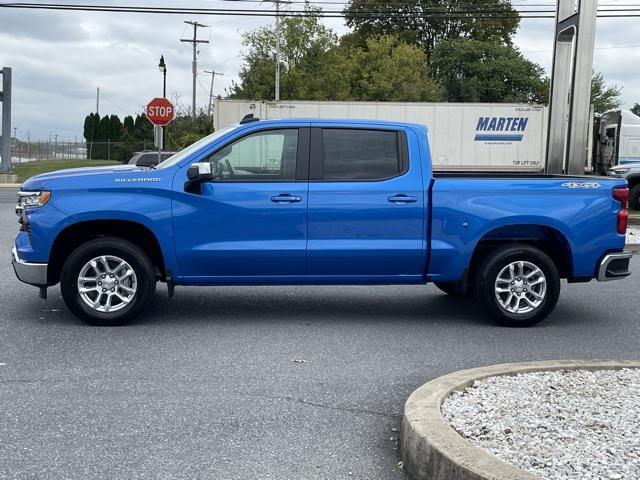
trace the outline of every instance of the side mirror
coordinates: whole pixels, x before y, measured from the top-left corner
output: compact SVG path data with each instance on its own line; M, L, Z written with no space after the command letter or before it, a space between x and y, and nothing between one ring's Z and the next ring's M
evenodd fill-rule
M216 178L216 174L212 173L211 164L208 162L202 162L200 163L195 163L189 166L187 170L187 180L185 183L184 188L186 192L194 194L201 194L201 186L202 182Z
M190 166L187 171L187 178L192 182L202 181L206 180L210 180L214 178L211 169L211 164L208 162L202 162L200 163L195 163Z

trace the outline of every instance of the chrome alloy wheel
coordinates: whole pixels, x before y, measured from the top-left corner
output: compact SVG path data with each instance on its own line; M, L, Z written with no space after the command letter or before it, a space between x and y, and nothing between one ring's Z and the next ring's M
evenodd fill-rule
M541 269L531 262L525 261L517 261L508 264L498 273L495 283L495 295L499 304L503 309L512 314L527 314L537 309L541 305L545 298L547 287L547 281L545 276Z
M85 304L94 310L105 313L118 311L126 307L135 297L137 289L137 279L133 268L124 260L118 257L110 255L104 255L92 259L84 265L79 274L77 284L79 294Z

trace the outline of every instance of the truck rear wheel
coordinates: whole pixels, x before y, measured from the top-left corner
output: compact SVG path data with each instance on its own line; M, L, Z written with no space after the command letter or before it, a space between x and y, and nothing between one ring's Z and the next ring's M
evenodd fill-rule
M484 258L476 272L475 293L478 300L489 314L500 324L505 326L524 327L535 325L548 316L555 307L559 298L560 286L559 274L552 260L542 250L526 245L516 244L498 248Z
M61 288L63 299L70 310L81 319L93 325L104 326L114 326L126 324L142 312L151 302L155 292L156 280L153 266L148 256L136 245L123 239L111 237L104 237L89 241L76 249L65 262L61 275Z

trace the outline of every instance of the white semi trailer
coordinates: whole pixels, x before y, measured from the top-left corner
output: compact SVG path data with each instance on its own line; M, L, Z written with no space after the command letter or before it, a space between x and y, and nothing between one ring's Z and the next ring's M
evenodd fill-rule
M264 119L279 118L340 118L390 120L422 123L428 126L434 168L438 170L537 171L544 170L548 114L546 106L524 104L364 102L286 101L273 102L269 101L215 100L213 113L215 129L235 123L248 114Z

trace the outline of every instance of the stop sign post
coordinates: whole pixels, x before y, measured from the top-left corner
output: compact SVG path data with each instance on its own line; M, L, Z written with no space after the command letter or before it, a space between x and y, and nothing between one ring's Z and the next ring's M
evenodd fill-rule
M164 141L163 128L173 120L174 116L174 108L170 101L162 97L157 97L149 102L146 107L146 115L149 120L154 126L154 143L158 150L158 164L161 160L161 151L164 147Z

